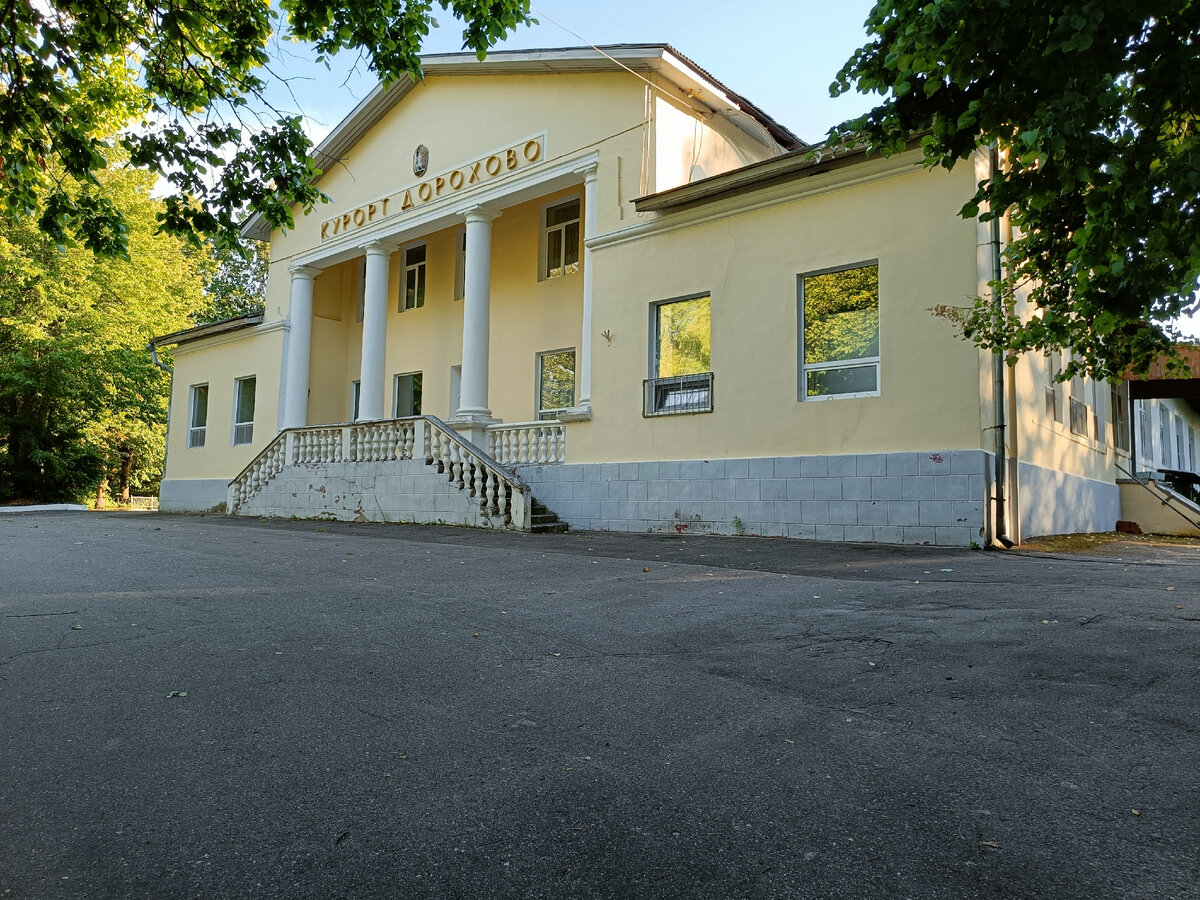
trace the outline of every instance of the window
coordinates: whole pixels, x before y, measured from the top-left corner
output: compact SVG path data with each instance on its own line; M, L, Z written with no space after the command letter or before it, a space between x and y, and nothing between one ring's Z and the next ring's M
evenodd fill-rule
M650 377L644 384L644 416L685 413L712 412L712 377L710 357L711 333L710 296L703 295L655 304L651 308L652 328Z
M1064 423L1063 383L1057 380L1062 371L1061 351L1054 350L1045 355L1047 384L1045 389L1046 415L1060 424Z
M1170 414L1165 406L1160 406L1159 440L1160 442L1160 468L1172 468L1171 457L1170 426Z
M400 418L421 415L422 397L422 372L395 375L394 383L394 407L393 414L395 418Z
M1110 385L1110 399L1113 430L1113 443L1117 449L1128 452L1130 448L1130 440L1129 429L1130 425L1128 388L1126 383L1121 382Z
M1182 418L1177 414L1174 417L1174 432L1176 441L1175 466L1176 469L1183 470L1187 468L1185 456L1185 450L1183 426Z
M542 266L540 276L542 280L579 272L580 214L580 200L575 198L546 208L544 215Z
M466 250L466 228L460 228L456 234L455 274L454 293L453 300L463 300L465 296L465 272Z
M1088 432L1090 413L1085 381L1082 375L1076 374L1071 377L1071 386L1069 407L1070 413L1070 429L1072 433L1086 437Z
M1200 471L1200 466L1198 466L1196 446L1196 436L1194 427L1189 426L1188 431L1188 439L1190 466L1190 470L1194 472Z
M364 321L365 315L365 288L366 266L366 258L364 257L359 260L355 322L360 323Z
M833 397L876 396L880 391L878 264L872 263L800 276L799 280L802 366L799 399L815 400Z
M361 390L361 382L357 380L352 381L350 402L351 408L351 413L349 421L353 422L357 421L359 417Z
M404 254L404 268L399 305L400 311L423 307L425 299L426 279L426 244L421 244L405 249Z
M537 389L538 403L536 414L537 420L555 419L560 410L573 407L575 402L575 349L567 349L558 351L539 353L537 359Z
M208 399L208 384L193 385L190 390L190 403L189 424L187 446L191 448L201 448L205 446Z
M252 376L235 380L234 401L233 445L250 444L253 439L253 426L255 403L256 378Z

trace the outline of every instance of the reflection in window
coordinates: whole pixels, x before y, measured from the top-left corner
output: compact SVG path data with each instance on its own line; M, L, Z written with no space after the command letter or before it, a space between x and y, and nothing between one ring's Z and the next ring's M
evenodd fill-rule
M423 307L425 298L426 274L426 245L422 244L417 246L408 248L405 252L405 266L403 276L402 297L401 311Z
M575 351L571 349L538 354L538 419L554 419L560 410L573 407L575 402Z
M542 278L551 278L579 271L580 201L576 198L561 204L550 207L545 211L545 263Z
M399 418L421 415L422 401L422 372L395 375L394 390L394 417Z
M643 414L648 416L678 413L712 412L711 329L710 297L703 296L659 304L654 307L654 322L652 376L646 383Z
M874 264L801 277L802 357L803 380L802 397L812 399L842 395L871 395L879 393L879 315L878 266Z
M248 377L235 380L234 405L235 409L233 433L233 445L250 444L253 439L253 426L255 403L256 377Z

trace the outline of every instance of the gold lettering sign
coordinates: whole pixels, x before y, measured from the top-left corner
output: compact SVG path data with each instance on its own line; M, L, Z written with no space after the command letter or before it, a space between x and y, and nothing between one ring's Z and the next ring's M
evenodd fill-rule
M395 200L401 214L444 198L448 198L514 171L539 162L543 156L543 138L537 137L516 144L504 150L471 161L322 222L321 227L321 240L326 240L366 226L389 216L388 203Z

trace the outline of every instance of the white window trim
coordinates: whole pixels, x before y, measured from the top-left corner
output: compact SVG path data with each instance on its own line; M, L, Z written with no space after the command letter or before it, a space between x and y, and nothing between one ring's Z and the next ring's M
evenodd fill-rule
M879 259L873 259L853 263L804 272L797 275L797 310L799 351L798 356L799 369L797 383L799 402L821 402L835 400L882 397L882 378L881 355L810 364L806 363L804 332L805 326L804 301L804 279L872 266L879 268ZM821 371L844 368L866 368L875 367L877 390L811 396L807 395L807 376L810 371ZM877 295L876 323L877 337L882 348L882 333L881 298Z
M423 371L412 371L394 374L392 383L393 387L393 399L392 410L393 418L400 418L399 407L399 382L401 378L420 376L422 377L422 394L424 394ZM413 415L419 415L420 413L414 411Z
M231 437L231 446L241 446L253 443L253 435L254 417L257 413L257 387L256 374L235 378L234 382ZM256 391L255 408L249 421L242 422L238 421L238 408L243 384L248 381L254 381ZM247 439L242 441L237 440L239 427L245 427L249 426L249 435Z
M203 449L206 444L206 436L208 412L208 402L211 397L211 391L208 383L200 383L189 386L188 422L187 441L187 449ZM199 388L205 388L205 426L194 426L196 407L196 395Z
M548 281L575 275L582 271L583 261L583 238L582 225L584 218L583 200L581 193L558 198L540 206L538 223L539 231L538 282ZM579 246L577 250L579 258L576 271L553 275L547 274L549 234L551 230L564 230L564 255L565 253L565 230L567 225L572 224L568 221L554 226L547 226L547 214L550 209L571 203L579 202L579 218L575 220L579 227Z
M576 402L578 386L578 354L575 347L565 347L555 350L540 351L535 354L535 401L534 420L544 422L543 413L555 413L574 408ZM567 407L541 408L542 390L542 358L567 352L573 353L574 365L572 380L572 401Z
M427 240L418 240L402 246L399 251L400 264L400 275L398 291L398 312L402 313L424 308L425 303L428 299L428 272L429 252ZM424 292L420 295L422 301L411 308L406 307L406 297L407 277L410 270L417 270L421 273L418 277L419 282L423 281ZM409 251L419 248L425 247L425 259L421 262L409 265L407 261Z

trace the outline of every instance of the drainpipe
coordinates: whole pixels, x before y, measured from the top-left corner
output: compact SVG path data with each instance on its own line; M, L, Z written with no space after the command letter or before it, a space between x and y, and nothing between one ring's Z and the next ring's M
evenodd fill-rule
M995 474L996 543L1005 549L1011 548L1014 542L1006 535L1007 459L1006 455L1005 374L1006 365L1003 350L993 350L993 402L995 417L994 431L995 437ZM998 282L1002 276L1001 232L999 216L991 220L992 273L994 282ZM999 171L999 159L998 152L994 146L990 153L991 176L993 183ZM998 311L1003 302L1001 289L997 286L993 291L993 302Z

